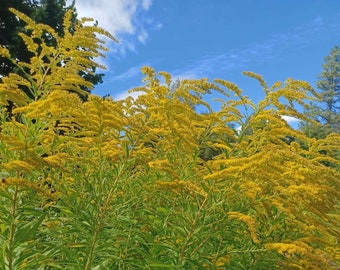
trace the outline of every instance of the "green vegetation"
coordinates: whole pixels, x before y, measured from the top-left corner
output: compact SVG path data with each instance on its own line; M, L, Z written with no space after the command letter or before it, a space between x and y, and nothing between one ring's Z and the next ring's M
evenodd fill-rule
M97 34L113 37L95 25L87 25L83 19L73 26L72 11L66 11L62 35L49 26L36 23L21 12L10 10L26 23L26 32L20 34L32 56L30 61L17 63L6 47L0 47L1 56L8 58L21 73L12 72L0 79L0 247L0 269L276 269L337 269L339 264L339 181L338 160L335 154L340 144L340 135L332 132L324 138L316 139L290 127L280 116L285 115L309 120L293 106L297 103L307 108L309 97L315 93L307 82L290 80L268 86L261 76L246 71L245 75L258 81L263 88L263 98L257 105L248 99L236 85L226 80L217 79L211 82L205 79L179 81L174 88L170 74L143 67L144 85L132 90L142 93L135 99L130 97L119 101L88 94L84 89L93 87L92 83L81 76L81 71L91 72L93 66L99 67L93 60L104 48ZM212 111L202 97L215 91L224 95L220 111ZM206 107L207 113L199 114L193 109L199 104ZM46 43L46 33L54 38L56 46ZM239 132L234 129L233 125L242 127ZM295 138L287 143L286 137ZM8 111L8 104L12 104L12 110ZM85 102L82 95L89 95Z
M324 70L320 74L317 84L317 88L320 89L318 98L315 102L310 104L306 109L305 113L316 122L304 122L301 128L308 136L319 138L323 138L333 132L340 134L340 61L340 49L336 45L331 51L329 55L325 58L325 62L323 66Z

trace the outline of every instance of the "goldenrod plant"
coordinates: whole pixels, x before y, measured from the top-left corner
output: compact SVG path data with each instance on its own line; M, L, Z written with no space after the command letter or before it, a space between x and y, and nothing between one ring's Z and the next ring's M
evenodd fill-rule
M174 83L169 73L156 71L150 67L143 67L144 85L131 90L140 92L137 98L128 97L121 101L89 94L84 102L82 86L91 87L79 75L79 71L93 66L92 57L97 57L103 48L97 34L111 35L96 26L84 25L85 20L70 31L70 13L65 16L65 36L59 37L48 26L37 24L17 11L12 11L27 24L27 34L21 34L32 54L31 63L15 63L25 72L1 78L0 91L0 175L1 179L0 198L0 269L15 269L338 269L340 256L339 243L339 161L333 153L339 150L340 136L334 132L323 139L310 138L289 126L281 116L287 115L307 120L296 108L296 104L303 107L314 92L308 83L291 79L269 87L260 75L245 71L246 76L258 80L264 91L262 101L254 104L233 82L217 79L211 82L206 79L186 80ZM224 97L219 100L220 109L214 111L204 98L213 91ZM58 46L48 47L40 35L54 35ZM1 47L1 55L11 58L6 48ZM197 111L197 106L206 107L204 114ZM208 149L212 154L202 155Z

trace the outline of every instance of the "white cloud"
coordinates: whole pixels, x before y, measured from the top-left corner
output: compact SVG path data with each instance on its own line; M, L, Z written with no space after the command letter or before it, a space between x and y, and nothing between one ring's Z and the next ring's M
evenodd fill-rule
M148 38L148 34L147 29L160 29L159 27L160 23L155 23L155 25L150 25L143 14L149 10L152 4L152 0L76 0L75 4L79 18L84 17L88 17L92 18L98 22L99 26L110 32L113 35L119 40L119 44L109 44L110 51L116 54L123 55L128 51L134 51L136 46L134 45L139 42L145 44ZM72 3L72 0L67 0L68 5Z
M235 129L238 135L239 134L242 132L242 126L237 126Z
M300 122L301 120L297 118L290 116L282 115L281 117L289 124L296 124Z
M296 128L298 127L298 124L302 121L299 119L291 116L283 115L281 116L291 127ZM240 125L238 126L237 126L235 130L239 135L242 131L242 126Z
M136 1L129 1L120 0L116 1L104 0L77 0L75 4L77 11L79 17L89 17L93 18L99 22L99 26L109 31L114 35L116 35L120 32L133 33L134 29L132 22L132 17L136 11L137 5ZM71 2L70 0L67 2Z
M89 17L93 18L99 22L99 26L109 31L114 35L118 35L121 33L134 34L137 29L137 25L138 21L135 17L140 10L145 11L149 9L151 5L151 0L142 0L144 1L136 0L79 0L75 3L79 17ZM71 0L67 1L71 3Z

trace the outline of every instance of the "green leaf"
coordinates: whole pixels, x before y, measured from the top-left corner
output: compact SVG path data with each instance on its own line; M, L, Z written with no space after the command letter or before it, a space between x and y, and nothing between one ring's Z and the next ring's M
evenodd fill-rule
M46 215L46 213L42 213L39 219L33 221L21 226L18 226L16 233L15 231L14 242L14 246L17 246L33 237L33 236L37 231L39 226L40 226Z
M157 263L153 263L155 264L150 264L148 265L149 267L157 269L164 268L174 269L176 267L173 265L167 264Z

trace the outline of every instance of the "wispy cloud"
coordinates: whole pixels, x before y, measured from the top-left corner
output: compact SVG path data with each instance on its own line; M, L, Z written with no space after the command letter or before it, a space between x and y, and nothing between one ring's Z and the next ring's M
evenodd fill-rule
M128 80L132 78L136 78L137 76L141 74L141 67L144 65L137 65L133 67L132 67L120 74L112 77L112 81L124 81Z
M145 44L149 36L147 29L157 29L161 23L150 20L151 19L146 20L144 15L150 8L152 4L152 0L76 0L75 6L76 6L78 17L88 17L93 18L98 21L99 26L110 32L112 34L119 40L119 44L109 44L110 50L117 55L124 55L128 51L134 51L137 43L139 42ZM67 0L69 5L73 0Z
M140 33L138 35L138 39L141 43L145 44L148 37L148 33L144 30L146 29L141 29Z
M282 33L277 34L266 40L251 43L241 48L230 50L223 54L213 55L206 55L188 65L170 72L174 78L183 79L193 79L205 77L218 73L226 73L238 70L248 70L248 66L260 65L282 56L286 50L291 49L297 50L302 48L307 45L310 40L316 40L315 35L319 35L321 39L322 37L321 33L325 30L320 17L316 17L309 25L291 30L290 32ZM124 81L135 79L140 73L140 69L141 65L130 68L112 79L117 80ZM289 121L293 121L293 119L288 119ZM126 93L121 95L127 95Z
M138 64L117 75L112 77L111 80L112 84L114 82L138 81L142 78L141 67L149 64ZM142 93L138 92L134 92L130 94L128 90L124 90L126 91L123 91L113 95L113 96L116 100L120 100L124 99L129 96L133 97L135 99Z
M175 70L171 73L176 77L181 78L198 78L206 76L213 73L221 72L226 73L240 69L247 70L249 65L253 66L260 65L273 59L281 57L285 54L287 50L293 50L298 51L310 45L310 42L316 42L322 39L326 31L335 33L338 38L340 38L339 32L335 32L339 29L340 23L324 24L322 17L317 16L307 25L297 28L285 33L279 33L266 40L251 43L241 48L230 50L223 54L213 55L207 55L183 68Z
M323 24L323 20L321 16L316 16L314 20L314 24L316 25L320 25Z
M152 3L152 0L142 0L142 5L143 9L148 10L150 7Z
M136 100L138 97L138 96L142 94L142 92L134 92L130 93L127 91L125 91L115 96L114 97L115 100L123 100L128 97L131 97Z

